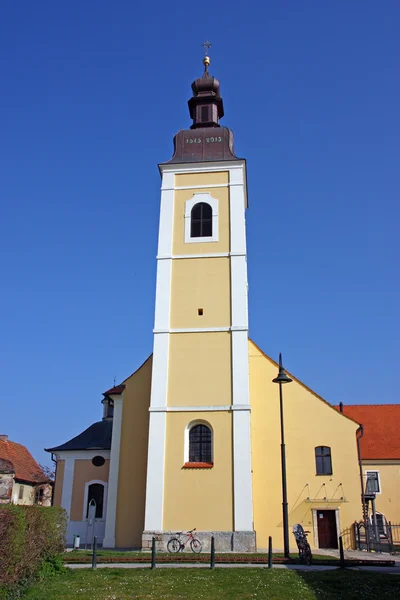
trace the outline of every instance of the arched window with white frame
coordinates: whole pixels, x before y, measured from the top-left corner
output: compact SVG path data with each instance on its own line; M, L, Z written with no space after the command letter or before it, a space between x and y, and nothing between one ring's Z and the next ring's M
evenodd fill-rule
M212 197L209 193L196 193L191 199L186 201L185 206L185 243L214 242L218 241L218 201Z
M200 464L206 467L212 467L214 462L213 455L213 432L209 423L201 421L194 421L188 425L185 434L185 465L196 465Z
M83 519L88 519L89 505L92 499L96 502L96 511L95 518L104 520L106 515L107 491L107 482L99 480L93 480L85 483L84 502L84 510Z

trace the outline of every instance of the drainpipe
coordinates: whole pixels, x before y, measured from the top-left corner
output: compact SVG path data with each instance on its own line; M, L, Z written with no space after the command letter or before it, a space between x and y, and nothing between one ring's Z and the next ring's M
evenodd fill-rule
M364 426L360 425L356 432L357 446L358 460L359 464L360 482L361 487L362 509L363 519L365 530L366 541L367 547L367 551L370 551L369 544L369 539L367 526L368 526L367 520L368 518L367 509L365 500L364 483L363 479L362 458L361 454L360 441L364 435ZM357 434L360 433L360 435Z
M54 504L54 498L55 486L57 474L57 461L54 457L54 455L55 454L51 453L51 459L55 464L55 471L54 482L52 486L51 485L52 490L51 497L51 506L55 505Z

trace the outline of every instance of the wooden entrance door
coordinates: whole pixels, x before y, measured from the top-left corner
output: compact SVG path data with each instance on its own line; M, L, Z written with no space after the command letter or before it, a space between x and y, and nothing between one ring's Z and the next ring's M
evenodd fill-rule
M318 530L319 548L338 548L337 530L336 523L336 515L334 510L317 510L317 522Z

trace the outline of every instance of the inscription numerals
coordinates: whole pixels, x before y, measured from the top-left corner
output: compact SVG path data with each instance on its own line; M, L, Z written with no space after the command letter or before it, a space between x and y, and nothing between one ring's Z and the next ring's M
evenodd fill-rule
M203 139L201 138L186 138L185 141L186 144L199 144L203 143ZM205 138L205 142L208 143L213 143L222 142L222 137L220 136L216 136L214 137L209 137Z

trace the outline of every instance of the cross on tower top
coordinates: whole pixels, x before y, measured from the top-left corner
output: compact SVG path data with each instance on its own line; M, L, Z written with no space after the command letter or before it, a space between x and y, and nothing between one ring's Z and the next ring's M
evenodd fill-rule
M208 56L208 51L211 46L212 46L211 42L207 41L206 41L202 43L202 47L204 47L205 52L205 56Z

